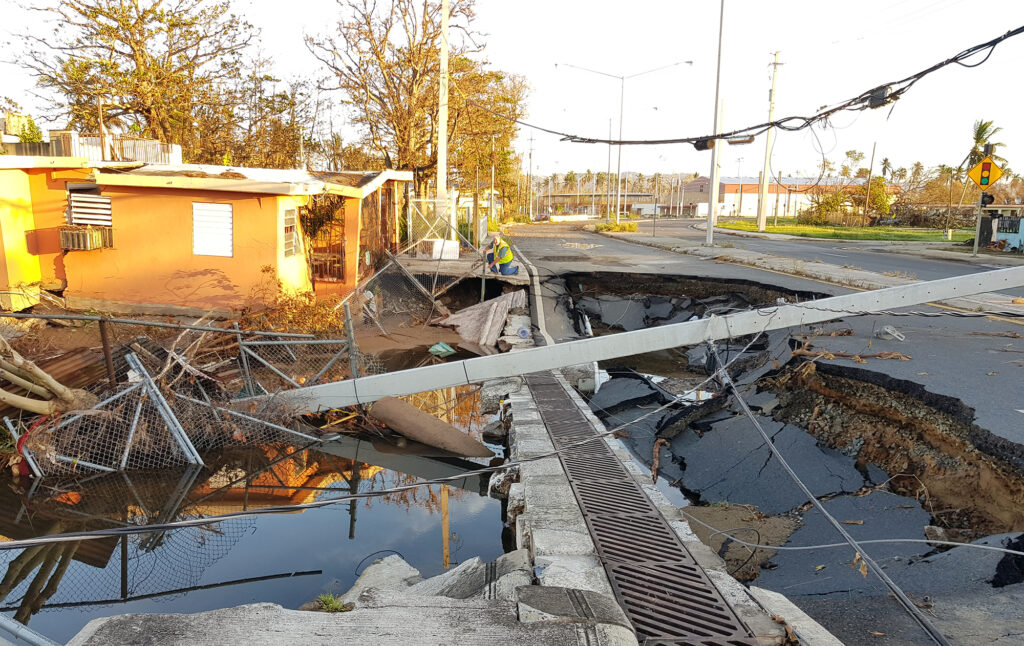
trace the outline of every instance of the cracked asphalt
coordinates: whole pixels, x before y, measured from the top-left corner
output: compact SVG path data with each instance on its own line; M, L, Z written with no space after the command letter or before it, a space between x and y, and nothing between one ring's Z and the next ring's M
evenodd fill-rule
M886 375L894 386L961 400L977 425L1024 458L1024 327L1013 320L941 317L851 316L821 327L851 329L852 335L814 338L815 349L853 353L896 352L912 357L907 361L868 359L864 364L840 358L818 360ZM548 330L556 342L577 338L559 297L569 288L550 279L572 272L609 272L656 278L673 275L720 281L741 280L794 291L836 296L853 290L809 279L673 253L555 225L514 228L511 236L518 251L535 266L543 284L541 301ZM1024 644L1015 627L1024 624L1024 583L994 589L989 584L1000 555L961 548L929 556L927 545L873 545L869 552L914 599L927 606L935 621L955 644ZM779 552L775 569L764 571L758 584L784 593L848 644L931 644L876 579L863 577L851 565L854 556L847 548L820 552ZM662 476L670 481L685 475L687 490L699 492L702 500L757 504L764 513L785 513L807 501L771 459L767 448L745 419L727 416L700 439L692 433L682 433L672 441L672 453L685 457L684 465L662 460ZM817 496L827 498L826 507L840 519L866 521L846 528L857 538L896 537L921 538L931 516L916 501L879 490L863 497L850 494L863 486L881 482L888 476L875 466L859 472L846 455L818 444L803 429L762 418L779 447ZM932 279L995 268L950 261L923 259L856 248L835 249L829 244L753 240L748 248L811 260L827 250L850 257L826 259L833 264L845 260L864 269L915 274L918 279ZM803 514L804 524L791 536L791 544L833 543L839 537L814 510ZM638 458L649 464L654 437L640 432L627 443ZM874 332L890 324L904 335L905 341L878 338ZM789 357L785 344L772 343L782 362ZM948 312L939 307L916 306L915 311Z

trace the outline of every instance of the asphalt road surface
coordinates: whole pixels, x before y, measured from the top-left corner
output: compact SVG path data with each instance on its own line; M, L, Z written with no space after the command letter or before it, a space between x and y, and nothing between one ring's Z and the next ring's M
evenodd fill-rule
M736 248L804 260L809 262L818 261L839 266L848 266L879 273L889 272L920 280L930 280L1006 268L1000 265L917 257L908 254L885 251L886 241L794 240L775 240L728 234L715 231L715 239L718 244L731 244ZM658 236L678 238L693 242L703 242L707 232L693 228L695 224L704 220L681 219L658 220L657 227ZM655 224L651 221L641 221L638 228L641 234L653 234ZM1024 296L1024 288L1001 292L1016 296Z

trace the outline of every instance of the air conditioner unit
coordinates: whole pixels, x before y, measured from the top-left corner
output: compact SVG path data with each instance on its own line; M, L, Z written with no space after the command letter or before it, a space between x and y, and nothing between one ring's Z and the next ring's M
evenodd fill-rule
M60 241L62 250L82 250L84 251L98 249L104 247L104 233L100 228L92 227L66 226L60 228Z

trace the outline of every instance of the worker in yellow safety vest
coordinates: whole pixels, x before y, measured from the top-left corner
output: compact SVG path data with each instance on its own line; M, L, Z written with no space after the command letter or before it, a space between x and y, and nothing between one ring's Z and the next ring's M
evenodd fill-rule
M512 267L513 255L512 251L508 243L501 239L500 233L496 232L493 235L492 241L488 248L486 256L489 270L494 273L499 273L503 275L513 275L518 274L519 267Z

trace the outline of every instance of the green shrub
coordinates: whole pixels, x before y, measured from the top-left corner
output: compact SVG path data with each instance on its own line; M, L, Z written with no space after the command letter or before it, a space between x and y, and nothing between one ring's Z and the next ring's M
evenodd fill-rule
M340 598L329 593L325 593L318 596L316 600L318 604L323 611L332 613L337 612L347 612L354 609L354 604L350 602L344 604Z
M595 231L600 232L638 232L638 225L634 222L621 222L617 224L605 223L600 223L595 226Z

